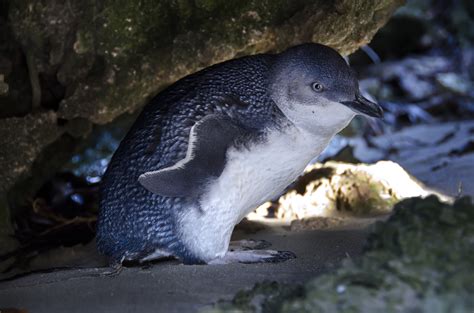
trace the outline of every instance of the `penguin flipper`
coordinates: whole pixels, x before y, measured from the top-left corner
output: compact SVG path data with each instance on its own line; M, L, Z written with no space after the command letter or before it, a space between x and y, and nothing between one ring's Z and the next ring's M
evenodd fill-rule
M185 158L172 166L155 171L146 172L139 176L138 181L148 190L158 195L172 197L195 197L200 195L207 182L220 176L225 166L227 149L233 142L244 130L233 122L229 118L221 115L213 114L205 117L192 126L189 137L187 152Z

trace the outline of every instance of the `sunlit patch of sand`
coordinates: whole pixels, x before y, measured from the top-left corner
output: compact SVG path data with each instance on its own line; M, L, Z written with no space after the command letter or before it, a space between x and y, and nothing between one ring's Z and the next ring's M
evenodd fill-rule
M391 161L380 161L374 164L352 164L336 162L327 162L323 164L314 164L307 167L303 175L278 199L263 204L246 217L251 221L259 221L272 224L289 225L292 231L314 229L343 228L349 224L367 225L375 220L386 217L392 210L394 204L405 198L420 196L424 197L430 194L436 194L442 199L449 201L450 198L431 190L409 174L399 165Z

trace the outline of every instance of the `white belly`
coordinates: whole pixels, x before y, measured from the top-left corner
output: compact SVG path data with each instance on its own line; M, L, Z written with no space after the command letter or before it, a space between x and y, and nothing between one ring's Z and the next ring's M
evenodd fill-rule
M227 250L230 236L235 225L253 209L259 205L278 195L303 172L306 165L324 149L331 138L320 138L293 128L283 132L275 132L268 134L268 139L263 143L254 145L248 150L244 149L238 150L232 148L228 151L226 167L220 177L208 186L208 192L202 197L200 202L201 210L191 208L180 220L180 234L187 247L203 258L209 260L223 255Z

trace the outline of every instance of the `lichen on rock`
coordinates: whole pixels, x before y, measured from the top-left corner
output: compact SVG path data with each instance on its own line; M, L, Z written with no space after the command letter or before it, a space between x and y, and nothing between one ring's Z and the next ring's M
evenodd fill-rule
M25 175L29 169L26 164L32 164L41 152L43 147L53 143L63 132L56 123L56 114L52 111L35 114L31 114L24 118L14 117L2 120L0 124L0 144L4 150L0 155L0 163L3 169L0 173L0 180L2 183L0 186L0 193L5 193L15 182L21 175Z
M235 301L223 311L219 305L213 312L222 312L231 308L248 312L416 312L472 312L474 301L472 297L474 290L474 255L473 251L474 233L474 205L468 197L458 199L452 204L441 202L435 195L424 198L412 198L404 200L396 205L392 216L385 222L378 222L369 235L364 254L359 260L345 260L337 270L317 277L305 286L301 295L280 295L273 293L272 297L255 289L243 304ZM279 298L280 305L271 311L265 310L265 304L275 298ZM296 286L281 286L273 290L285 290ZM258 302L252 301L258 297Z

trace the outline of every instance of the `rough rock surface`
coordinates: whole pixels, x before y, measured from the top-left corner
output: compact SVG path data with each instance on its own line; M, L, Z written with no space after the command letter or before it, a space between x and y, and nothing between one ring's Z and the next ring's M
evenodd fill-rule
M397 7L402 4L403 0L337 1L257 1L247 0L236 3L221 0L137 1L38 1L28 0L10 1L0 2L0 140L1 152L0 193L7 191L15 182L28 176L33 162L45 147L68 136L79 137L86 135L93 124L107 123L123 113L136 110L152 95L179 78L206 66L242 55L270 51L277 51L302 42L315 41L330 45L344 54L348 54L369 41Z
M15 176L28 170L28 164L32 164L41 151L42 147L50 144L60 136L63 131L56 123L57 117L54 112L49 111L35 114L30 114L24 117L14 117L2 120L0 127L1 141L7 143L8 150L3 151L4 153L0 154L0 164L2 164L3 172L2 184L0 186L0 191L5 191L6 188L14 183ZM7 148L2 144L2 149ZM11 175L5 174L11 171Z
M293 285L257 285L250 291L239 292L230 304L224 304L208 312L394 312L472 312L474 302L471 295L474 289L474 255L471 250L474 236L474 206L468 197L458 199L453 204L441 203L434 195L424 199L412 198L404 200L395 206L394 214L385 222L378 222L373 229L365 246L364 255L358 259L346 259L338 270L317 277L300 291Z

